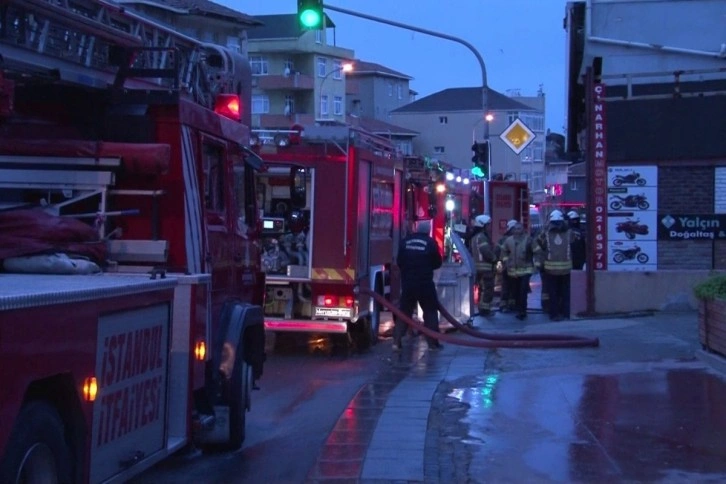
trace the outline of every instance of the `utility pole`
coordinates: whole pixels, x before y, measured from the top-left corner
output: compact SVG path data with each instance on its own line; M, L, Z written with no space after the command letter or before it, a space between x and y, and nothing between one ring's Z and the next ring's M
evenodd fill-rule
M474 46L470 43L460 38L446 34L414 26L394 21L331 5L324 3L323 8L339 12L345 14L405 29L448 40L458 43L468 48L475 56L481 68L482 84L482 103L483 119L487 116L489 107L488 102L488 88L486 67L483 58ZM489 142L489 122L485 122L483 132L483 141ZM486 176L491 177L491 168Z

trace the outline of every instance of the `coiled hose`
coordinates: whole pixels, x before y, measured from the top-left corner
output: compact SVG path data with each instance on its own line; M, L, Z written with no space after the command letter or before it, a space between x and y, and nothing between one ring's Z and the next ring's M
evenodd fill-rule
M433 331L416 322L397 307L381 295L365 287L359 287L360 293L367 295L389 310L397 317L413 328L427 336L445 342L462 346L486 348L566 348L599 347L599 339L582 337L571 335L543 334L522 334L488 333L471 328L460 323L438 302L440 313L455 327L462 332L479 339L475 340L457 338L449 335Z

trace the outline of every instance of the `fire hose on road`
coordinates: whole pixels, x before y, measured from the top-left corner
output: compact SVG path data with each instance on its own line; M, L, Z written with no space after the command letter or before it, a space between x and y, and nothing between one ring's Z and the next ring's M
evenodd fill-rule
M388 309L397 317L413 328L425 335L447 343L470 347L491 348L566 348L599 347L599 338L589 338L571 335L545 334L524 334L486 333L466 326L460 323L439 303L439 309L442 315L457 329L478 339L474 340L457 338L453 336L433 331L416 322L383 296L367 288L361 287L360 292L371 297L377 302Z

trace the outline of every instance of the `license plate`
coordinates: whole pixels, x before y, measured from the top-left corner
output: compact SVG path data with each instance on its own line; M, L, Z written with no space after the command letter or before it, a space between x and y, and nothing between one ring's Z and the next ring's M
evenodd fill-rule
M326 317L332 317L351 318L351 309L347 308L325 308L315 307L315 316Z

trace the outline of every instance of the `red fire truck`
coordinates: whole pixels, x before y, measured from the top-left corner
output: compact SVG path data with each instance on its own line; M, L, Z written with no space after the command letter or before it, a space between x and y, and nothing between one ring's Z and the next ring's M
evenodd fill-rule
M402 162L389 141L356 128L323 124L316 126L298 126L287 132L262 131L256 150L265 162L266 171L261 174L258 194L262 223L262 266L266 273L265 328L273 332L298 332L348 334L356 345L364 348L377 341L381 309L378 304L353 292L356 286L363 285L383 295L389 295L396 278L391 278L391 266L401 233Z
M255 380L261 376L265 356L263 316L264 278L257 249L256 174L261 162L249 149L250 70L245 56L193 40L115 4L99 0L51 3L41 0L8 0L3 4L0 97L0 323L0 365L3 389L0 395L0 483L125 481L193 440L203 446L240 447L245 435L245 418Z

